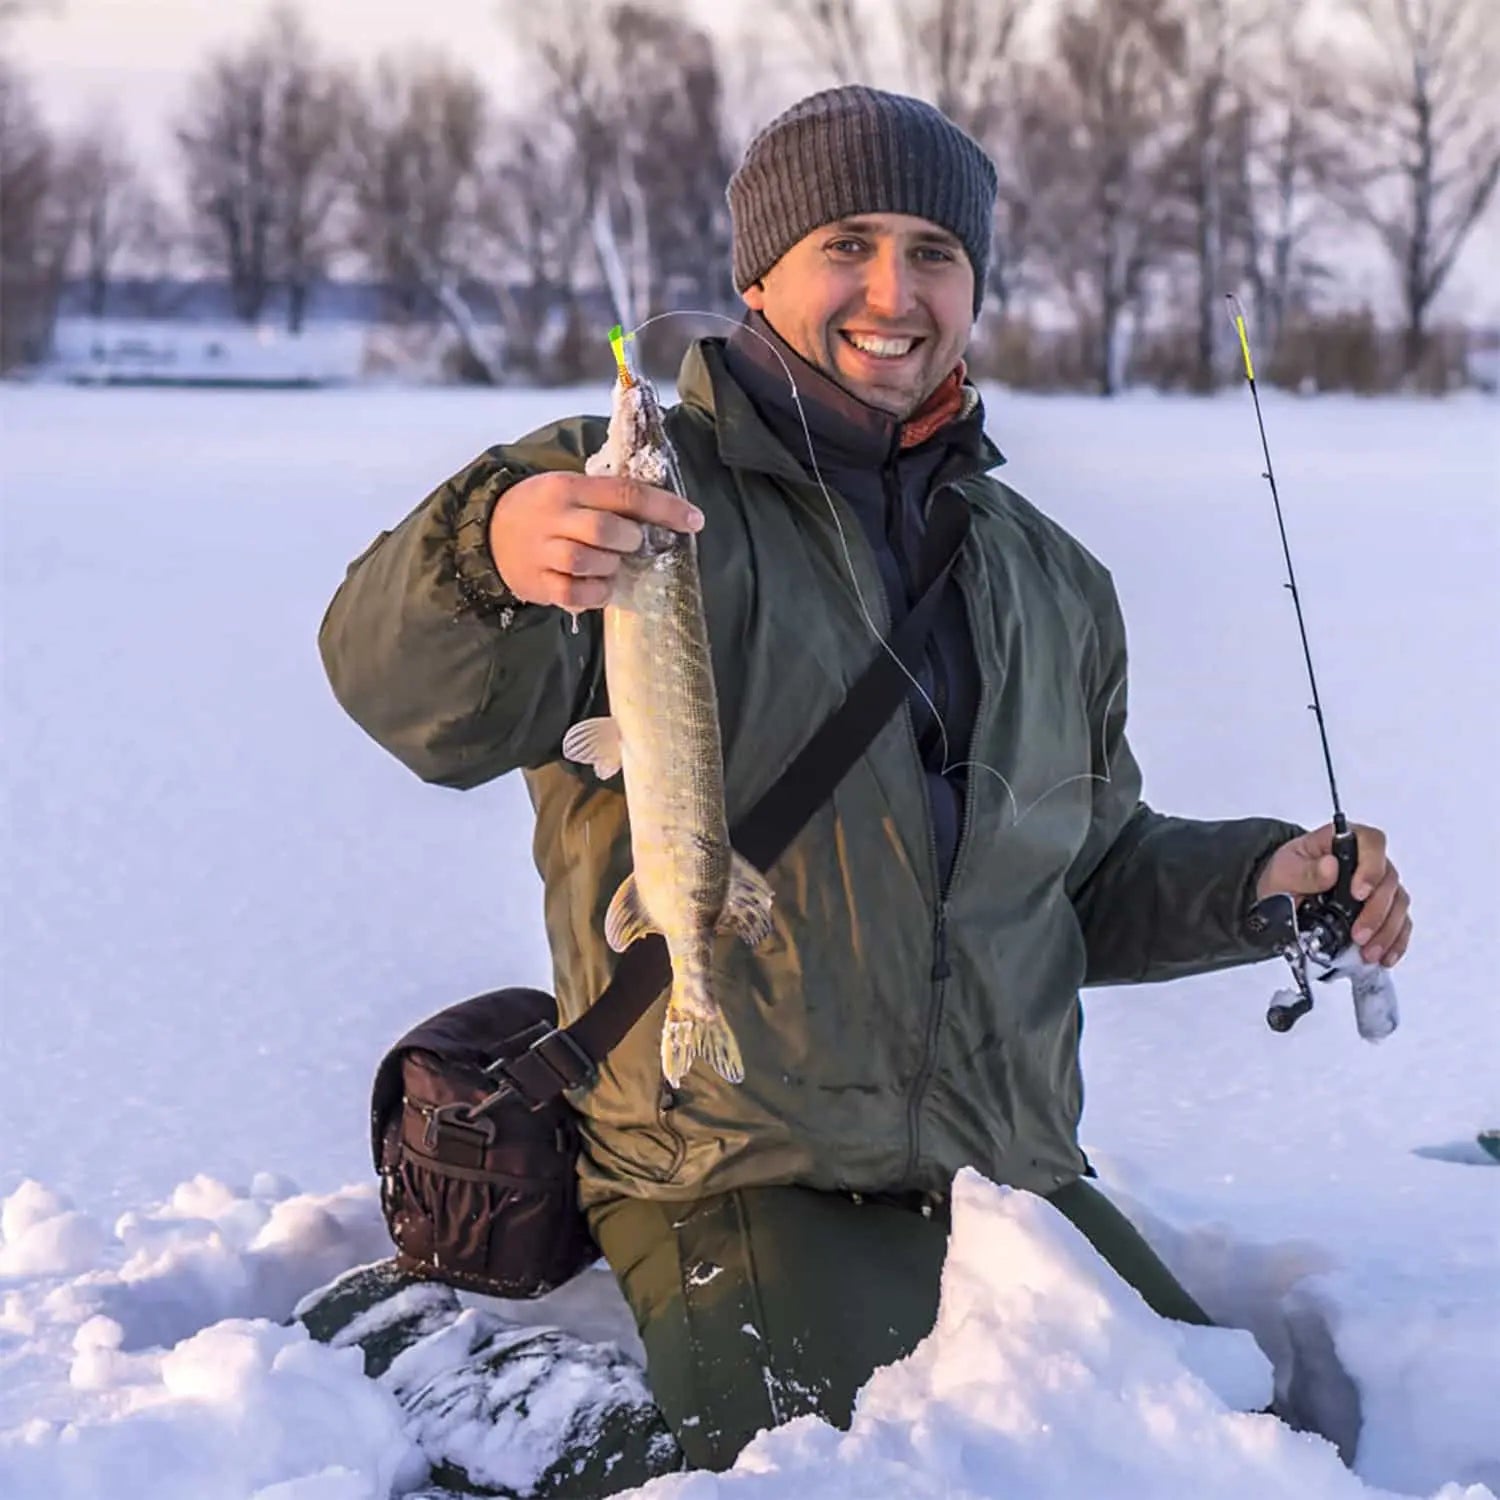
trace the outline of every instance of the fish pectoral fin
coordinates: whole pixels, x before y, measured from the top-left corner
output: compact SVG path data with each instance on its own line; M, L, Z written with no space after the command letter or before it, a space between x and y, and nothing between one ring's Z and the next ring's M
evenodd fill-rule
M621 739L617 723L611 716L586 719L575 724L565 734L562 741L562 752L566 758L577 763L590 765L600 779L608 780L621 770Z
M770 936L772 929L773 892L762 873L737 853L732 852L729 890L718 924L718 930L736 933L752 948L756 948Z
M605 917L605 934L607 943L613 951L622 953L636 941L658 930L651 921L641 901L635 876L632 872L622 881L610 903Z

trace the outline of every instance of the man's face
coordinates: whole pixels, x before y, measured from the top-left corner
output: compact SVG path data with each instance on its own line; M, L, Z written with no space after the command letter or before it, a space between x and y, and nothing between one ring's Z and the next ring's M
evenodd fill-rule
M950 232L922 218L880 212L849 217L818 228L791 247L759 281L742 295L799 354L865 403L903 419L915 411L952 369L966 348L973 317L973 270L961 244Z

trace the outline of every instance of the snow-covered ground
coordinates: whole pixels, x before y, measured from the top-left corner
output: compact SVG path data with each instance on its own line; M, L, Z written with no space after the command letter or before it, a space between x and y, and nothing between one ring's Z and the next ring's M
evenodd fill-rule
M349 557L482 447L573 409L603 410L603 386L581 393L0 390L5 825L0 873L0 1494L9 1500L376 1500L418 1484L422 1470L389 1387L364 1379L358 1357L279 1325L306 1291L386 1251L366 1151L368 1079L383 1047L423 1013L497 982L548 982L525 792L514 780L461 794L423 786L364 739L330 699L314 648L319 616ZM1378 1048L1359 1041L1342 989L1284 1038L1263 1024L1277 966L1087 997L1085 1142L1111 1190L1214 1314L1252 1330L1284 1366L1290 1346L1335 1427L1356 1399L1364 1422L1353 1476L1325 1444L1260 1417L1271 1369L1240 1331L1183 1332L1146 1314L1057 1215L1035 1200L964 1182L938 1330L914 1356L871 1381L849 1436L806 1421L758 1440L732 1476L661 1479L653 1496L1230 1497L1485 1494L1500 1487L1500 1174L1471 1143L1477 1126L1500 1124L1500 1011L1492 955L1496 785L1500 450L1495 402L1298 401L1270 396L1267 418L1345 802L1353 817L1383 825L1414 900L1415 944L1399 970L1404 1025ZM1268 812L1321 823L1328 798L1249 397L1242 389L1206 403L1144 396L1109 404L990 393L990 423L1014 484L1073 529L1116 573L1132 634L1132 736L1156 806L1203 817ZM633 1344L609 1278L597 1274L557 1313L564 1323Z

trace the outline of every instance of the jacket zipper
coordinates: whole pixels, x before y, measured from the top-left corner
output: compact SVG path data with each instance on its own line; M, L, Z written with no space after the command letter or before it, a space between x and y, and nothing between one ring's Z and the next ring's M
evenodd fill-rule
M909 737L922 782L935 889L938 893L933 929L931 980L933 992L922 1058L908 1098L908 1151L905 1177L909 1180L914 1176L919 1158L919 1119L921 1103L936 1065L937 1040L944 1011L946 984L951 974L947 937L948 901L966 852L971 821L976 778L971 774L966 777L965 793L953 862L945 883L938 865L936 838L931 811L926 802L925 770L914 729ZM988 698L988 683L981 669L979 696L964 759L973 762ZM960 585L959 593L972 643L974 639L973 614L968 597Z
M912 760L917 772L936 904L933 925L932 1000L921 1061L908 1098L908 1151L906 1177L912 1178L918 1158L918 1118L921 1100L935 1066L937 1036L942 1020L945 986L950 973L946 938L947 900L966 850L974 790L974 777L968 777L953 864L945 883L939 865L935 827L925 782L926 774L908 698L902 702ZM851 557L857 546L863 549L874 573L876 616L883 640L890 630L890 613L883 580L861 523L846 502L828 491L847 538L852 532L859 540L849 546ZM987 684L981 670L979 699L965 758L972 761L988 693ZM973 640L973 619L968 599L960 587L966 622ZM924 509L929 515L935 488Z

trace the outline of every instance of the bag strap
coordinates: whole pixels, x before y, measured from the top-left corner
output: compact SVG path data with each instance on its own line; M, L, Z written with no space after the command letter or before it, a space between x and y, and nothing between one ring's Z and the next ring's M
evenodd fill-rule
M933 627L939 602L969 530L970 508L960 491L947 486L933 495L923 548L923 576L928 580L921 596L833 712L753 807L729 830L732 847L763 872L775 862L861 756L904 701ZM473 1118L518 1093L534 1110L554 1101L565 1089L593 1082L598 1065L626 1036L671 980L669 949L659 933L637 940L621 957L607 986L591 1007L568 1027L549 1031L519 1056L492 1064L486 1071L500 1080L500 1088L469 1110Z

